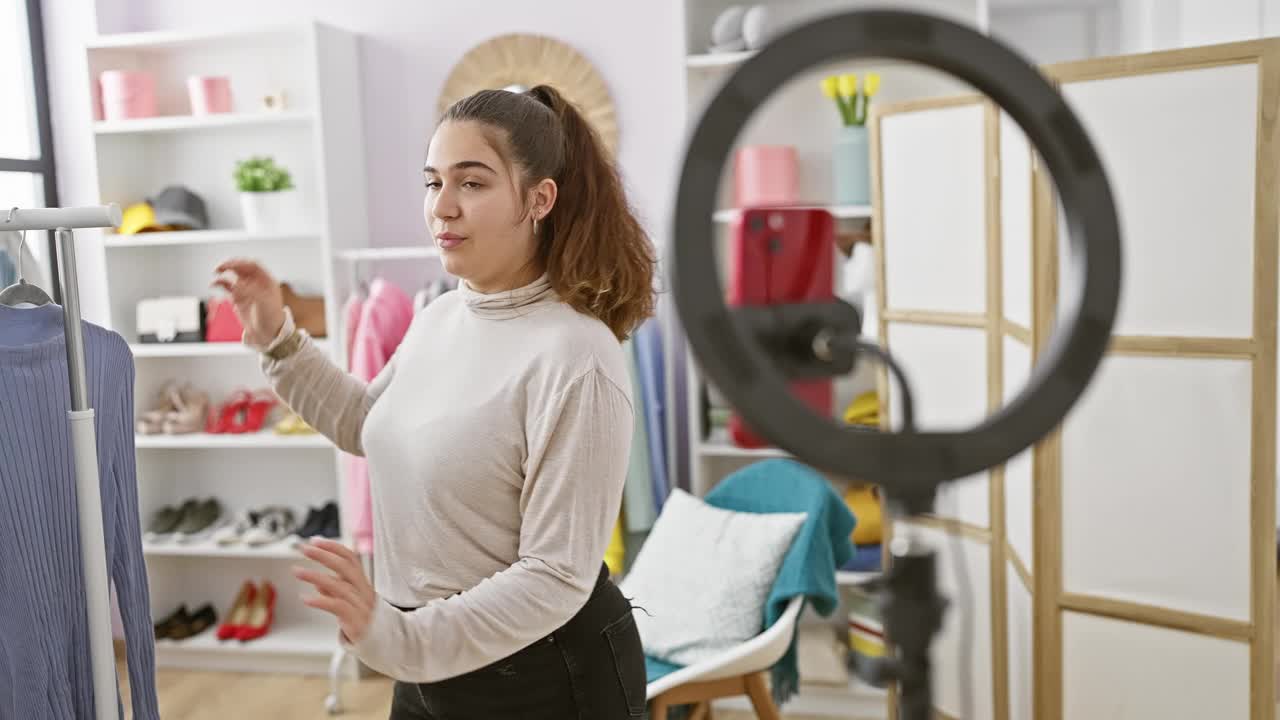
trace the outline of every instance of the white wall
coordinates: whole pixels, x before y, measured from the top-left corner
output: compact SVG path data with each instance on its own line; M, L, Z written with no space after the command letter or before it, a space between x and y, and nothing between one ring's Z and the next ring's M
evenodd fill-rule
M990 28L992 36L1009 44L1020 51L1036 64L1058 63L1114 54L1119 43L1120 13L1114 0L1070 0L1063 2L1011 2L1005 1L991 7Z
M574 45L597 66L614 93L620 124L619 163L633 203L659 244L667 243L667 220L683 132L683 15L678 0L651 0L629 3L595 3L578 0L546 0L536 3L496 0L483 4L489 19L480 22L477 7L468 3L421 2L409 0L275 0L224 0L214 3L185 0L43 0L60 201L65 205L97 202L83 43L94 34L169 29L199 29L236 23L281 23L301 14L363 34L362 71L371 243L391 245L409 243L421 236L421 166L435 114L436 97L451 67L469 48L491 36L511 32L546 33ZM87 233L81 250L81 286L86 319L106 325L106 299L100 281L104 266L100 250Z
M1119 0L1122 19L1121 52L1144 52L1238 41L1280 35L1280 0Z

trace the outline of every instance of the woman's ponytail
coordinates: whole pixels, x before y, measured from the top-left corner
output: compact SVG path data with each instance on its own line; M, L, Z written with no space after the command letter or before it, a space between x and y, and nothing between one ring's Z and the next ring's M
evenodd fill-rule
M483 91L455 103L444 119L479 120L504 130L509 151L524 174L527 188L544 177L555 180L559 192L552 210L540 223L537 253L554 289L570 305L603 321L621 341L654 313L655 293L653 285L656 257L653 245L630 207L620 177L596 132L574 105L550 85L539 85L520 95L503 90Z

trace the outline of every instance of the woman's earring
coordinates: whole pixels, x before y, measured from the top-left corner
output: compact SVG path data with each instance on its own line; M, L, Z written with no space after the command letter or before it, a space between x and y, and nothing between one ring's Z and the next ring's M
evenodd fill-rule
M535 216L533 219L533 234L536 236L538 233L538 217Z

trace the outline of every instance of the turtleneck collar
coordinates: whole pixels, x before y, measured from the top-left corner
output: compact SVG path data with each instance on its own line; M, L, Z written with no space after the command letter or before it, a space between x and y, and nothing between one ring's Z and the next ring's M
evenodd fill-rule
M493 319L506 319L526 314L533 306L555 300L556 296L547 274L543 274L529 284L510 290L493 293L482 293L470 287L464 279L459 281L457 291L468 308L478 316Z

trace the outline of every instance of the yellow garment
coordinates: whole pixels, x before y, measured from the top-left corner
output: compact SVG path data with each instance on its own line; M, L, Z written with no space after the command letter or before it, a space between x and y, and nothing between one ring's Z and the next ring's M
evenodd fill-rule
M611 574L615 577L621 575L625 556L625 546L622 528L622 520L621 515L615 524L611 539L606 551L604 560Z
M857 545L877 544L881 542L882 534L882 510L877 489L873 486L863 486L849 489L844 496L845 503L856 518L856 525L851 537L852 541Z
M876 426L880 425L879 414L879 400L875 391L868 391L854 399L846 409L843 418L846 423L856 425L869 425Z

